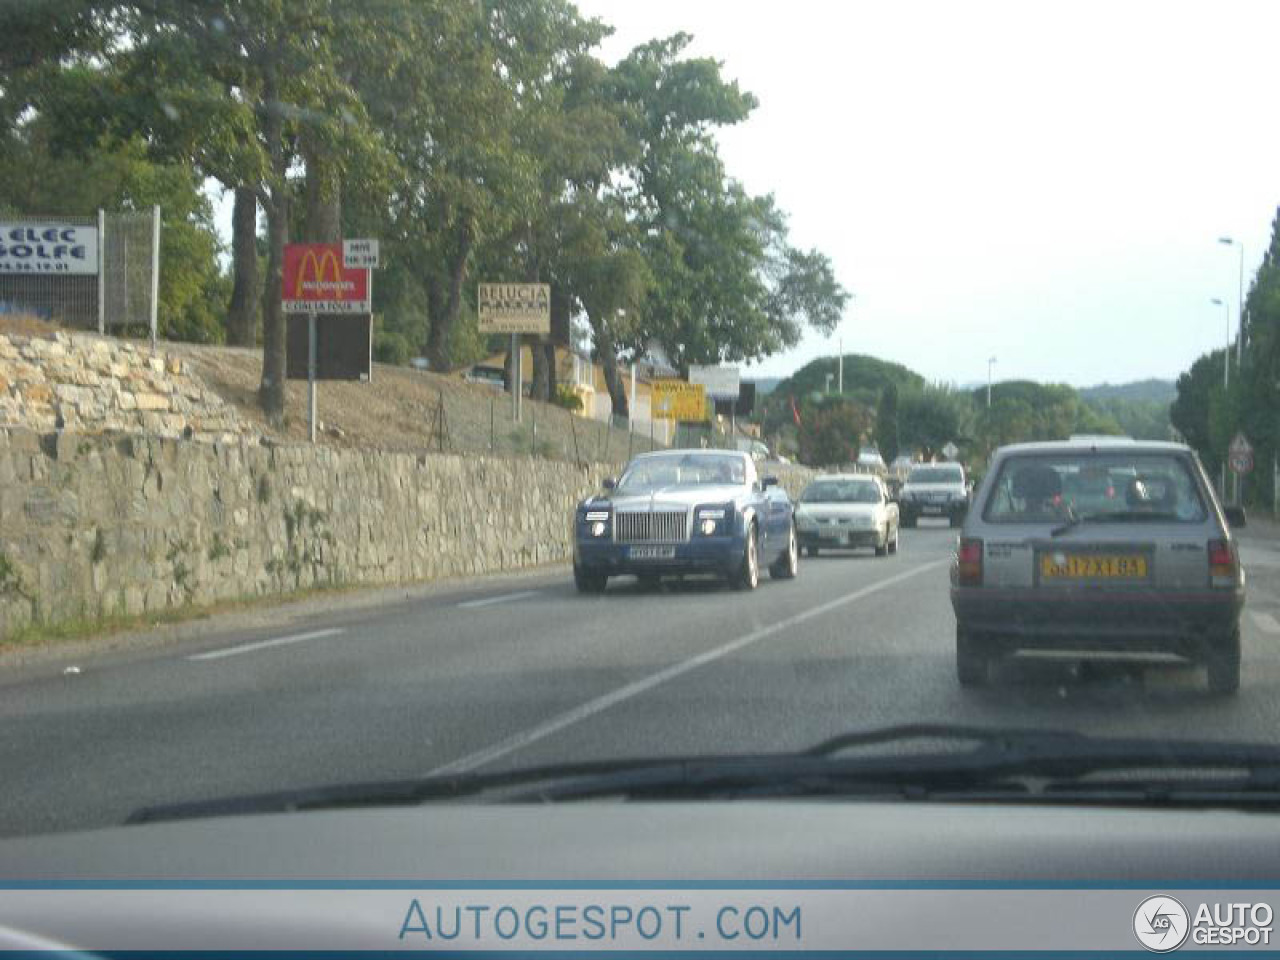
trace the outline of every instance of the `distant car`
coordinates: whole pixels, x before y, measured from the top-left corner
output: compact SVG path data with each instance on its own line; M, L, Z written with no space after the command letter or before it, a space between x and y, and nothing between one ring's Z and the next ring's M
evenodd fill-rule
M816 477L802 493L795 508L796 526L800 545L811 556L815 556L824 548L850 549L873 548L877 557L897 553L899 538L899 508L892 502L885 484L877 477L857 474L834 474Z
M756 462L748 452L695 449L662 451L640 455L631 461L619 479L606 479L604 495L586 499L576 506L574 528L574 579L579 592L603 593L610 577L632 573L650 584L667 575L714 574L725 577L736 589L755 590L764 564L775 579L796 578L799 553L791 500L773 476L759 477Z
M505 389L506 384L505 377L505 371L500 367L476 364L466 370L462 376L466 382L488 386L498 389Z
M1232 694L1239 686L1241 654L1239 620L1245 594L1245 577L1229 527L1245 523L1241 508L1222 509L1196 455L1185 445L1159 442L1095 443L1083 441L1014 445L997 451L962 530L952 570L951 598L956 618L956 665L961 685L977 685L986 681L990 663L999 656L1030 650L1077 654L1171 655L1207 665L1209 690Z
M914 528L919 518L930 516L949 519L951 527L959 526L966 514L970 494L963 467L956 463L918 464L911 469L899 493L899 503L902 527Z
M857 459L857 465L861 468L882 472L886 470L886 465L879 451L874 447L864 447L860 449Z

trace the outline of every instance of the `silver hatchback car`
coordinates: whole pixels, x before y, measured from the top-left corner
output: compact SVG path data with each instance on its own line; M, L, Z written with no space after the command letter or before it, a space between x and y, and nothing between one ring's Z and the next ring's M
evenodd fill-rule
M1241 508L1222 509L1194 451L1181 444L1090 438L1062 442L1019 444L997 450L962 528L951 571L951 599L957 622L956 651L959 682L967 687L985 683L994 658L1025 651L1121 654L1168 654L1206 665L1210 691L1232 694L1238 688L1241 656L1239 621L1245 593L1245 577L1229 527L1245 523Z

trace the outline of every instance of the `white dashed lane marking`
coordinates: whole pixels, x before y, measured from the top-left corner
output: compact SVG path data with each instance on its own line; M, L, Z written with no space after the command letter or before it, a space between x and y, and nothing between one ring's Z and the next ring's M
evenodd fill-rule
M480 608L527 598L537 595L540 591L530 590L463 602L456 605L460 608L469 609Z
M204 661L221 659L241 654L255 652L266 649L342 634L344 630L340 628L328 628L234 646L193 655L186 659L193 661Z
M1273 635L1280 634L1280 623L1275 616L1270 613L1265 612L1251 611L1251 616L1255 624L1260 630Z

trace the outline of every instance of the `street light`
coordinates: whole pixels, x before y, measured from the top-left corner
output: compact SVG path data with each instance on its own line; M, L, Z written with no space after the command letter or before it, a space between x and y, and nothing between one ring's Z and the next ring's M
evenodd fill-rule
M1220 244L1239 247L1238 296L1238 320L1240 327L1237 344L1238 348L1237 364L1239 369L1242 363L1243 340L1245 335L1243 307L1243 285L1244 247L1242 243L1235 240L1231 237L1224 236L1217 239Z
M997 358L993 356L988 360L987 408L991 407L992 381L992 367L997 362Z
M1224 390L1229 388L1230 333L1230 326L1229 305L1223 300L1219 298L1211 298L1211 304L1222 306L1224 310L1224 316L1226 323L1226 346L1224 354Z

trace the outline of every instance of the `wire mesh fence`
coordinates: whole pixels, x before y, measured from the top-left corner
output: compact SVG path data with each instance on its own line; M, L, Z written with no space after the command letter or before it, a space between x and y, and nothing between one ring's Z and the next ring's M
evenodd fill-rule
M29 314L65 327L123 333L149 334L154 343L158 304L160 213L158 206L149 211L103 212L90 216L44 216L0 210L0 313Z
M104 332L147 332L154 342L158 289L159 208L152 211L111 213L104 216L103 260Z

